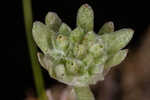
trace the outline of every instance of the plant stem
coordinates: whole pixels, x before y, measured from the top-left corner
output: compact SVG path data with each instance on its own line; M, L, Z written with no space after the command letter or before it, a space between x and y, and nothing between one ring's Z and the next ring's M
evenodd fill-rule
M76 100L95 100L95 99L89 87L87 86L85 87L73 87L74 93L75 91Z
M44 83L42 74L39 63L38 64L37 55L37 50L36 46L33 41L32 34L32 11L31 0L23 0L22 2L24 15L24 19L26 34L27 41L29 53L30 54L30 58L32 66L33 75L34 77L35 85L37 93L39 100L47 100L46 92L45 91L44 87Z

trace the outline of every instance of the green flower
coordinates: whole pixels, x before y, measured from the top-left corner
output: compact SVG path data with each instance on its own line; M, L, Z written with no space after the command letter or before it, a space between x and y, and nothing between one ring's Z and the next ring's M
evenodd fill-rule
M45 20L45 24L44 24L40 22L34 22L32 31L34 40L43 53L38 53L38 58L40 63L49 73L51 77L59 81L71 86L81 87L86 86L84 87L91 85L89 84L94 84L98 81L104 80L104 78L107 72L113 67L119 64L124 60L127 55L128 50L126 49L121 50L128 44L132 37L134 32L132 29L126 28L115 31L114 30L114 26L113 22L108 22L104 24L97 34L94 31L94 14L92 8L87 4L83 4L79 9L77 15L77 24L76 28L72 30L67 24L61 21L57 14L53 12L49 12L46 16Z

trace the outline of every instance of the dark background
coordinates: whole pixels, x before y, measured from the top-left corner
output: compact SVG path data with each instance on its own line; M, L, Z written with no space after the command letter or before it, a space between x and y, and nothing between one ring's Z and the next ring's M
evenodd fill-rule
M108 0L103 1L99 0L32 0L33 20L34 21L38 20L44 22L45 15L50 11L56 12L60 17L63 21L73 28L75 28L76 22L76 14L78 9L82 4L87 3L92 6L93 9L95 13L95 31L97 32L102 25L106 22L109 21L113 21L116 29L127 27L131 28L135 30L135 32L133 40L129 43L128 47L135 49L138 48L139 42L140 44L141 38L146 34L143 34L150 24L150 20L149 22L150 17L149 15L150 11L150 7L144 1L140 3L128 1L112 2ZM6 69L10 71L10 75L6 78L8 85L5 87L11 87L12 89L8 88L11 92L8 93L12 93L15 98L15 100L22 100L25 96L25 92L30 88L34 88L34 81L31 68L28 51L26 38L25 35L24 22L22 8L22 0L17 0L11 4L11 2L7 2L12 6L7 6L11 8L9 8L9 16L10 16L8 20L15 21L8 26L12 28L12 29L8 31L12 31L6 34L8 42L4 42L6 43L5 52L6 61L5 65ZM44 76L46 88L52 85L57 82L49 77L48 73L43 69L42 70Z

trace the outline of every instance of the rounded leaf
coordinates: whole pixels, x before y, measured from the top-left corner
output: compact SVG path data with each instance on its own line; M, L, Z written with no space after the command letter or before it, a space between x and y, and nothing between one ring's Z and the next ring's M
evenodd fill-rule
M74 47L73 52L75 57L79 58L80 59L84 57L87 52L87 49L85 45L81 44L76 44Z
M128 51L126 48L125 50L121 50L108 59L105 65L105 69L110 68L119 64L124 60L127 55Z
M77 16L77 26L78 26L84 29L85 32L92 31L94 26L94 13L92 9L88 4L85 4L81 6L78 11Z
M48 55L44 55L40 53L37 53L38 59L42 67L47 70L52 78L55 78L56 77L54 71L54 66L56 65L54 65L52 60L51 59Z
M114 26L113 22L109 21L111 22L106 22L100 29L98 33L100 35L104 34L105 33L114 32Z
M107 50L109 54L112 54L118 51L123 48L128 44L132 37L134 32L132 29L120 29L120 30L113 32L109 34L105 34L101 36L102 39L105 45L106 49Z
M66 36L69 36L71 32L71 28L67 25L68 24L62 23L59 29L59 32L57 33L62 34Z
M83 38L84 32L82 28L78 27L76 28L71 32L70 37L70 41L73 43L79 43Z
M62 22L58 15L56 13L52 12L48 12L47 16L46 14L45 22L47 26L51 29L56 32L58 32L60 26Z
M32 31L33 37L35 41L38 46L44 53L45 54L47 54L49 50L52 46L51 41L51 36L56 33L51 30L47 28L47 26L40 22L34 22L33 25Z

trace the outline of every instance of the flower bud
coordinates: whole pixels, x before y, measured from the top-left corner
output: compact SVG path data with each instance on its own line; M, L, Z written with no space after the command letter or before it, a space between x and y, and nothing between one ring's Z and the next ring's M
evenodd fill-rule
M82 72L82 68L84 65L82 62L76 59L72 59L70 58L66 60L66 68L69 74L79 74L80 72L81 70Z
M67 49L69 42L67 37L61 34L59 34L56 39L56 43L57 49L65 51Z

